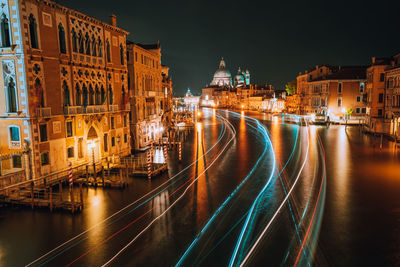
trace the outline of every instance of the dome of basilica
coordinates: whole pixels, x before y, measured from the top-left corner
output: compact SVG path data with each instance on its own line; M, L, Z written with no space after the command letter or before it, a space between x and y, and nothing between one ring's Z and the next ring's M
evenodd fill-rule
M224 60L222 59L219 66L218 70L215 72L211 85L220 86L231 86L232 84L232 76L230 72L226 69L226 65Z

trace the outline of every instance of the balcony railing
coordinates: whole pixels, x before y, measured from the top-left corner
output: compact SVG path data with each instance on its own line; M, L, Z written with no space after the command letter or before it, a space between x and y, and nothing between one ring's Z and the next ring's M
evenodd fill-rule
M87 106L85 111L87 112L84 112L88 114L99 113L103 113L107 111L105 110L107 110L105 105L90 105L92 106Z
M82 106L72 106L64 107L64 113L67 115L87 114L105 113L107 111L107 107L104 105L90 105L92 106L87 106L86 108Z
M129 104L125 104L125 111L129 111L130 109L130 104L128 103Z
M43 108L45 107L40 107L42 108L37 108L36 113L37 111L37 117L41 118L50 117L51 115L51 108L49 107Z
M119 108L118 105L109 105L109 112L118 112Z

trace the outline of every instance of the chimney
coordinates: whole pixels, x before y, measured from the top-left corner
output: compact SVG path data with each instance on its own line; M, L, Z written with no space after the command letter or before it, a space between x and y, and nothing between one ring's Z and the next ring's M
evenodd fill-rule
M393 59L391 62L391 66L394 67L395 65L395 61Z
M372 57L372 64L375 64L376 60L376 57Z
M115 27L117 26L117 19L116 15L112 14L108 17L110 17L110 24Z

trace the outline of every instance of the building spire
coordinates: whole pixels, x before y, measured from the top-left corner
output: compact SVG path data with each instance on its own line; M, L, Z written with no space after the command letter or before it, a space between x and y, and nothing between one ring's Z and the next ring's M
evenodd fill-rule
M226 64L223 57L222 56L220 63L219 68L222 69L226 67Z

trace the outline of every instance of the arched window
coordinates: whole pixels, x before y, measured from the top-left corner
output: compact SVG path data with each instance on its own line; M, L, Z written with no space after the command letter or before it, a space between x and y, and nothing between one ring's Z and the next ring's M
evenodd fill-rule
M88 92L87 88L85 84L84 83L82 88L83 100L83 105L85 108L88 104Z
M84 51L84 42L83 38L82 33L83 32L79 31L78 36L79 49L79 53L82 53L83 55Z
M75 89L75 102L76 106L80 106L82 105L81 92L79 84L77 82Z
M111 62L111 53L109 40L107 38L106 43L106 51L107 55L106 53L107 58L107 62Z
M95 90L95 104L97 105L101 105L101 97L99 88L97 84L96 83Z
M96 40L94 36L92 36L92 56L96 57L97 55L97 44Z
M35 90L36 97L38 106L40 107L44 107L45 106L44 95L44 94L40 79L38 78L36 78L34 86Z
M78 52L78 45L77 40L78 42L77 37L77 35L75 30L73 27L72 32L72 48L73 52Z
M0 24L1 30L1 35L2 47L10 47L11 43L10 39L9 24L8 18L7 18L5 14L4 13L1 17L1 26Z
M35 49L39 49L38 39L37 28L37 24L36 20L33 15L34 14L30 14L29 19L29 30L31 45L31 47Z
M91 53L91 43L90 38L87 32L85 36L85 41L86 55L89 55L90 57Z
M108 90L109 104L112 105L113 103L113 93L111 85L110 85Z
M124 65L124 48L122 44L120 46L120 55L121 65Z
M59 43L60 48L60 52L64 54L66 53L66 45L65 32L64 28L61 23L58 26Z
M98 51L99 49L98 54L99 57L103 57L103 47L102 42L99 36L98 39Z
M101 87L101 104L104 104L106 100L106 93L104 88L102 84Z
M70 104L70 95L69 88L66 82L67 81L63 81L63 86L62 84L64 99L63 98L64 102L64 106L69 106Z
M126 94L124 86L122 84L122 101L121 101L123 105L127 103L124 102L126 101L125 97L126 99Z
M89 105L94 105L94 91L92 86L90 83L89 88Z
M15 83L13 79L10 76L7 87L8 105L8 112L17 112L17 103L16 92Z

